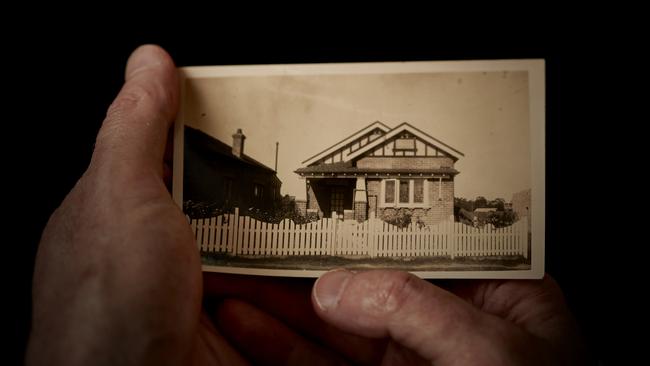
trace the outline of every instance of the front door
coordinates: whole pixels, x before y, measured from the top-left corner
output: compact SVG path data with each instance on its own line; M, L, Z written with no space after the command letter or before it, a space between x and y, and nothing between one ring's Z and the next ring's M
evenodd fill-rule
M333 186L331 189L331 201L330 203L331 211L337 213L337 215L343 215L346 187Z

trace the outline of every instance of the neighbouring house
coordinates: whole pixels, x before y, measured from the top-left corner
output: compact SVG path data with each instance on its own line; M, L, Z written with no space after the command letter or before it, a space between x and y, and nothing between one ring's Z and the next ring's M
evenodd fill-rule
M528 226L529 232L531 227L530 213L531 201L531 190L527 189L513 194L511 202L512 210L516 215L518 219L526 217L528 220Z
M491 213L493 213L497 212L497 208L487 207L483 207L485 208L477 208L473 211L474 217L473 225L482 225L487 222L489 217Z
M472 212L462 208L458 211L458 216L457 221L463 223L467 225L478 226L478 217Z
M245 137L240 128L233 136L233 145L228 145L197 129L185 126L184 184L183 189L183 197L184 201L208 203L214 207L222 208L226 210L236 207L243 209L253 208L267 211L273 209L280 196L281 182L277 176L275 170L255 160L244 153Z
M464 156L461 152L407 123L391 128L377 121L304 161L302 166L295 171L305 182L307 200L303 206L307 211L316 212L321 216L329 217L334 213L347 219L366 220L371 213L386 220L401 214L409 214L412 220L429 225L453 219L454 195L454 177L459 173L454 167L455 161Z
M476 216L480 219L482 220L487 219L488 216L489 218L490 213L496 212L498 208L487 207L483 207L485 208L477 208L473 211Z

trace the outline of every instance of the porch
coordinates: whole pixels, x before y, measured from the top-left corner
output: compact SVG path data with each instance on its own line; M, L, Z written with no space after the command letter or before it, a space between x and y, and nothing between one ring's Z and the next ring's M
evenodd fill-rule
M318 213L319 218L341 217L347 220L356 220L360 222L368 219L368 197L365 177L345 176L344 177L324 178L306 178L306 192L307 202L306 206L307 212ZM371 198L376 200L376 196Z

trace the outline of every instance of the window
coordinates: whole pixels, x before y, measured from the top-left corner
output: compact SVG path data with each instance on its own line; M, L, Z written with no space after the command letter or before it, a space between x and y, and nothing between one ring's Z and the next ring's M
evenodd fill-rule
M263 199L264 188L262 185L258 184L254 184L254 198L259 201Z
M413 180L414 184L414 197L413 202L416 203L424 203L424 180L420 179Z
M226 202L230 202L232 199L232 194L233 180L230 178L226 177L225 179L224 177L224 188L223 190L224 198Z
M384 194L385 199L384 203L395 203L395 180L387 180L389 181L385 181L385 196Z
M382 181L381 190L382 195L380 201L380 207L423 207L428 201L428 194L426 188L426 179L387 179Z
M332 187L331 196L331 211L339 214L343 214L344 206L344 199L345 187Z
M399 180L399 203L409 203L409 199L410 193L409 195L410 181L408 180Z

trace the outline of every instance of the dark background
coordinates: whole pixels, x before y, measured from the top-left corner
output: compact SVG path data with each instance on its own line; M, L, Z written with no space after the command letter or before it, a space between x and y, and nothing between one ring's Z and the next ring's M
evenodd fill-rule
M182 27L173 22L161 22L154 27L126 27L122 22L71 24L58 23L41 27L32 35L16 37L8 29L4 73L9 97L5 98L3 183L8 194L5 202L9 218L5 220L11 238L7 257L12 311L5 314L17 346L9 348L9 359L20 364L29 330L31 277L38 240L47 219L86 168L92 152L95 137L107 108L122 84L125 63L131 51L142 43L158 43L168 50L179 66L200 65L475 59L546 58L547 90L547 231L546 253L547 271L558 281L594 355L607 364L620 356L615 345L621 334L614 331L622 321L621 301L626 296L621 272L616 272L619 259L611 257L605 248L619 247L625 237L608 229L619 218L618 203L625 195L614 177L626 177L619 148L603 141L617 140L616 131L610 126L617 121L608 106L612 103L607 89L621 75L608 71L609 62L617 58L624 48L608 33L567 23L559 24L548 19L532 24L529 19L496 21L469 29L469 21L461 17L441 25L436 19L404 21L397 24L374 20L343 29L338 19L320 23L268 20L263 22L240 17L227 23L222 16L208 23L189 23ZM627 254L619 260L633 260Z

